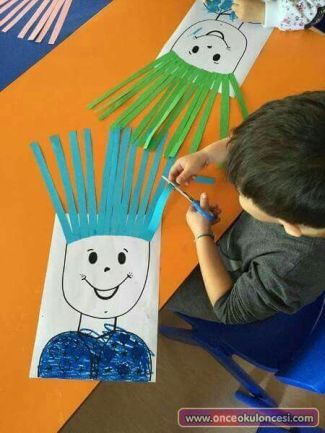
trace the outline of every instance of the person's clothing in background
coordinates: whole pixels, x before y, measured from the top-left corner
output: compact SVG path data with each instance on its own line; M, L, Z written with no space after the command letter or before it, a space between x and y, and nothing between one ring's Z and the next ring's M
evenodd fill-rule
M314 26L324 19L325 13L325 0L265 0L265 16L264 27L276 27L282 30L300 30Z

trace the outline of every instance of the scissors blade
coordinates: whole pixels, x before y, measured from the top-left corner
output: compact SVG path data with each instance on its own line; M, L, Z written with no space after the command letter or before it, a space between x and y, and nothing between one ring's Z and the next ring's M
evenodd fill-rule
M167 178L164 176L162 176L162 180L163 179L169 184L178 192L189 201L192 203L194 200L191 196L181 189L178 185L171 181Z

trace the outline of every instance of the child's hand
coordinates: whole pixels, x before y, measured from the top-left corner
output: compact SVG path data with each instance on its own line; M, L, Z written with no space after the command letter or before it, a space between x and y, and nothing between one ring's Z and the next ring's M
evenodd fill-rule
M169 180L175 183L188 185L202 169L206 167L209 163L208 155L204 151L200 151L195 153L184 156L178 159L171 168L168 176Z
M241 21L248 22L255 22L264 23L265 19L265 3L260 0L233 0L232 10L234 11L236 15Z
M211 226L219 221L220 221L219 215L221 211L217 206L210 206L209 203L208 198L206 193L202 193L200 199L200 206L205 210L209 212L215 216L215 221L212 223L199 213L191 206L190 207L187 212L186 217L187 222L195 238L201 234L211 232Z

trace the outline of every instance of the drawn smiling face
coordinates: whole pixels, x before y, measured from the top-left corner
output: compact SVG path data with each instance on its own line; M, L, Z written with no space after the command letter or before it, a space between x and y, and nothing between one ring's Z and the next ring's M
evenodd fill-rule
M197 23L188 28L177 40L171 49L187 63L210 72L214 72L226 74L234 72L246 49L247 41L245 35L233 25L221 21L211 20L205 20Z
M72 308L85 315L98 318L109 318L121 316L133 308L141 296L145 286L148 274L150 262L150 244L146 241L138 238L117 236L96 236L83 239L67 245L63 275L63 291L65 299Z

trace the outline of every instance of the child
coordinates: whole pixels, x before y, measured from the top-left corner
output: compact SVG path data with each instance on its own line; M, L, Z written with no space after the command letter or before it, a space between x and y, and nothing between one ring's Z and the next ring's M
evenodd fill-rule
M268 0L264 1L260 0L233 0L233 4L232 9L240 20L245 21L262 23L266 27L277 27L282 30L301 30L315 25L321 21L325 14L325 0Z
M220 240L216 248L209 221L190 208L186 216L188 224L193 233L202 275L196 268L167 305L169 309L209 320L219 321L227 324L246 323L265 319L280 311L291 314L315 300L325 290L325 91L306 93L267 103L250 116L235 130L230 138L210 145L198 152L178 159L170 171L169 179L180 184L188 184L203 167L212 164L225 164L228 177L238 190L240 203L244 211L236 222ZM218 209L210 207L206 194L201 194L201 206L218 216Z

